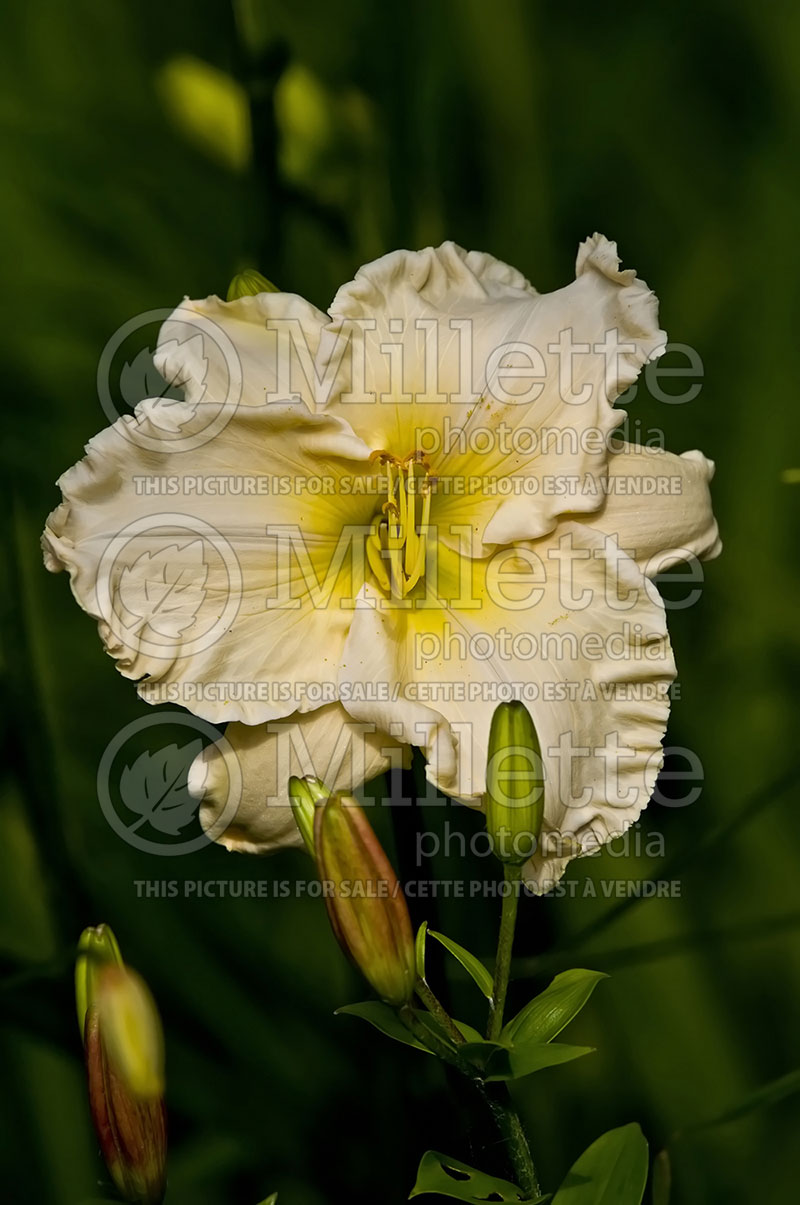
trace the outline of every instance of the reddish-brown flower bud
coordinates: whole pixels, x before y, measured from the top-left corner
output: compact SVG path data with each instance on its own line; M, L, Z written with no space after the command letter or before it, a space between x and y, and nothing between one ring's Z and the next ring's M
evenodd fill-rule
M158 1012L149 990L139 975L123 964L113 934L103 928L84 932L80 943L76 977L76 992L79 1016L83 1019L84 1049L91 1115L107 1169L124 1200L141 1205L160 1205L165 1192L166 1158L166 1116L163 1098L164 1082L163 1036Z
M317 809L315 824L315 848L329 918L336 937L345 952L358 967L380 997L388 1003L397 1006L408 1002L413 993L416 979L414 941L406 900L394 871L363 810L349 797L335 795Z

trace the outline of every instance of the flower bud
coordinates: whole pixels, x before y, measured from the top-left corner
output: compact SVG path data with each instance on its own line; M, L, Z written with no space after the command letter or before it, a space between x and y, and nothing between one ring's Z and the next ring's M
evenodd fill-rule
M247 269L233 277L227 292L227 302L233 301L245 296L253 296L263 293L272 293L281 291L275 285L255 269Z
M316 807L320 803L328 799L331 793L318 778L307 776L303 778L292 776L289 780L289 794L296 823L309 853L315 857L314 827Z
M537 850L544 812L544 771L539 740L531 715L521 701L500 703L493 714L489 737L485 805L487 828L491 838L495 855L506 864L521 865Z
M79 940L75 966L75 981L76 1003L79 1028L82 1039L84 1034L86 1013L89 1002L95 997L97 972L104 966L122 966L123 962L118 943L112 930L108 925L102 924L95 927L89 927L84 930Z
M84 1049L92 1119L109 1173L124 1200L142 1205L160 1205L165 1192L166 1142L166 1118L163 1098L164 1084L164 1050L161 1023L153 998L141 977L123 964L116 941L106 925L82 934L76 966L76 990L79 1018L83 1016Z
M320 878L326 886L325 901L333 931L343 949L386 1003L397 1006L407 1003L413 994L416 978L414 941L406 899L391 865L362 809L350 798L335 794L317 810L315 822L315 844Z
M164 1090L164 1047L162 1026L155 1002L144 980L129 967L105 967L99 974L96 997L96 1005L104 1043L109 1057L120 1077L136 1096L146 1099L162 1097Z

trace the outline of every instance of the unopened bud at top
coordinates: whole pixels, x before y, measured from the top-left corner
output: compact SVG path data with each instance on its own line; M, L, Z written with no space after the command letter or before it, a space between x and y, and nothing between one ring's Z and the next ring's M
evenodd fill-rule
M100 925L86 928L82 933L79 940L75 966L75 981L76 1003L79 1028L83 1038L87 1008L96 998L97 976L99 971L108 966L123 967L123 961L115 935L108 925Z
M349 797L334 795L316 812L315 843L320 878L326 886L325 901L332 928L344 951L357 966L379 996L387 1003L397 1006L407 1003L413 994L416 980L414 941L407 903L394 871L363 810Z
M312 776L298 777L292 776L289 780L289 794L296 823L309 853L314 857L315 853L314 828L316 807L329 798L331 793L320 780Z
M506 864L520 865L529 859L537 849L543 821L545 796L544 783L544 770L539 739L530 713L521 701L500 703L493 714L489 737L485 805L487 827L495 855Z
M227 294L227 301L233 301L245 296L253 296L264 293L281 292L275 285L255 269L246 269L234 277L229 286Z

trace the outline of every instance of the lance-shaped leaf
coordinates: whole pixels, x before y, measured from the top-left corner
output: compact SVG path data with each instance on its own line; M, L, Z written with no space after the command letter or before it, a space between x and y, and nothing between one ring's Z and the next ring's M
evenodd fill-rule
M556 1043L531 1042L511 1047L498 1043L483 1041L466 1043L458 1049L461 1057L472 1063L478 1070L481 1077L488 1082L496 1082L517 1079L547 1068L571 1061L593 1052L593 1048Z
M419 1165L416 1182L408 1199L427 1193L437 1194L473 1205L484 1205L488 1202L509 1203L513 1205L538 1205L549 1200L549 1196L533 1198L528 1197L515 1184L502 1178L491 1176L473 1168L467 1164L435 1151L428 1151L423 1156Z
M385 1002L398 1006L409 1001L414 991L416 979L414 939L406 900L393 869L362 809L350 798L335 794L316 810L314 840L320 878L326 885L325 902L332 928L342 948Z
M426 978L426 942L428 927L427 921L423 920L419 927L415 940L415 962L417 975L419 979L425 982Z
M348 1015L360 1018L388 1037L426 1053L432 1052L408 1030L399 1019L395 1009L379 1001L366 1001L341 1007L335 1010L335 1015Z
M648 1146L639 1126L634 1123L609 1131L594 1142L576 1161L553 1199L553 1205L641 1205L648 1175Z
M432 1031L439 1040L448 1043L452 1043L452 1038L444 1024L435 1016L426 1012L420 1012L419 1017L425 1027ZM467 1023L454 1018L452 1018L454 1026L459 1030L467 1043L483 1043L483 1035Z
M572 969L557 975L547 989L532 1000L502 1030L502 1040L515 1046L523 1042L550 1042L584 1007L598 983L607 976L601 972L579 969Z
M478 958L456 942L439 932L432 930L428 930L429 934L441 944L458 960L468 973L486 998L491 1001L493 993L493 980L491 974Z
M433 1053L421 1040L410 1032L399 1018L395 1009L379 1001L365 1001L351 1005L343 1006L335 1010L335 1015L350 1015L360 1018L388 1037L426 1053ZM439 1020L426 1012L414 1010L414 1015L421 1026L429 1030L437 1043L452 1044L450 1035ZM453 1020L467 1043L481 1043L481 1036L479 1032L464 1022Z

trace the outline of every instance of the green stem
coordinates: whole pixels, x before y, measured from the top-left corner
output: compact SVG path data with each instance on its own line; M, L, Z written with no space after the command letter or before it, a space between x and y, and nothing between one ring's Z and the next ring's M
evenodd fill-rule
M471 1078L475 1077L475 1070L461 1058L455 1050L439 1037L415 1015L410 1005L406 1004L398 1009L398 1015L400 1020L413 1036L443 1061L455 1067L465 1075Z
M517 1184L531 1199L539 1196L541 1192L535 1167L521 1121L506 1086L498 1083L485 1084L476 1077L474 1068L467 1064L418 1019L409 1004L398 1009L398 1016L409 1032L443 1061L454 1067L471 1080L492 1117L501 1138L506 1146ZM428 989L431 996L435 1001L435 995ZM463 1036L459 1034L460 1042L464 1041ZM443 1006L437 1001L444 1014Z
M541 1195L541 1188L528 1141L519 1116L508 1089L504 1084L484 1084L482 1094L505 1143L518 1187L529 1197L536 1198Z
M418 979L415 990L419 998L428 1010L441 1024L455 1045L464 1044L465 1039L442 1004L424 979Z
M522 872L521 867L505 863L504 867L505 881L509 888L503 898L501 919L494 978L494 985L487 1038L491 1041L498 1041L501 1033L509 978L518 904L518 887Z
M537 1172L520 1118L507 1087L501 1084L485 1084L484 1089L485 1099L505 1143L518 1185L529 1196L538 1197L541 1193ZM520 866L504 864L504 877L507 888L503 901L495 967L493 994L487 1035L489 1041L498 1041L501 1036L510 971L522 871Z

